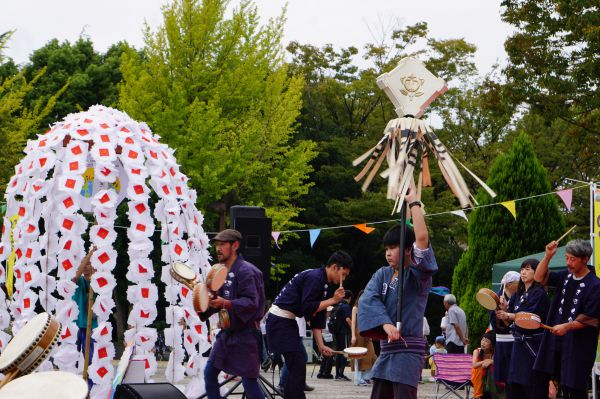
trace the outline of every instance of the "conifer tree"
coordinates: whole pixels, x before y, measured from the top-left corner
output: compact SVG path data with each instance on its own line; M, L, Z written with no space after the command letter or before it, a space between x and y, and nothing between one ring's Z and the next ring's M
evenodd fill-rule
M452 289L457 298L459 306L466 312L471 344L478 345L479 340L489 321L488 311L476 302L475 295L480 288L491 286L492 265L497 262L505 261L543 251L547 243L561 235L565 229L563 216L559 209L557 196L551 194L516 202L516 221L506 208L500 205L478 208L469 216L468 235L468 248L461 258L454 271ZM492 165L487 183L497 192L498 196L493 199L482 190L476 197L480 205L502 202L552 192L546 171L537 158L530 140L525 133L521 133L512 144L508 152L499 156Z

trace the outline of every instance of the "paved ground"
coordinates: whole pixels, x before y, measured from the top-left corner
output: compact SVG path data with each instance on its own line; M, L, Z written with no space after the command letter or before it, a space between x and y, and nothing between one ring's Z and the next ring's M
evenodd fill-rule
M315 387L315 391L306 392L307 399L329 399L333 398L340 399L366 399L370 398L371 386L356 386L351 382L317 379L318 365L312 377L313 365L309 364L307 368L307 381L308 385ZM424 370L424 383L419 385L418 392L418 398L423 399L431 399L435 398L435 384L427 381L430 370ZM279 380L278 373L269 372L260 374L270 383L274 381L277 386ZM166 362L159 362L159 369L154 379L158 382L163 381L164 369L166 366ZM240 394L232 394L230 398L241 398ZM242 393L241 385L234 393ZM348 368L346 375L351 378L352 374ZM230 383L226 385L231 387L234 383ZM184 382L186 384L187 378Z

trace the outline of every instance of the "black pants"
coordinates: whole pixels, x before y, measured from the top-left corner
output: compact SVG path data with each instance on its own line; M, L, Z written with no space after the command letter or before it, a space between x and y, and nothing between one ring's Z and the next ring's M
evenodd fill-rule
M370 399L417 399L417 388L405 384L390 382L392 381L377 379L373 379L373 386Z
M343 351L348 345L348 335L345 333L335 333L334 336L334 340L335 350ZM336 377L344 376L344 370L347 364L347 360L345 356L338 354L335 361L336 367Z
M321 362L320 368L319 371L318 375L331 375L332 368L333 364L333 357L331 356L323 356ZM331 346L331 342L325 342L326 347L327 346Z
M287 352L283 354L288 371L288 374L284 388L284 395L285 399L305 399L304 389L306 382L306 362L305 353L301 352Z
M452 342L448 342L446 346L447 352L449 354L464 354L464 346L460 346L455 344Z

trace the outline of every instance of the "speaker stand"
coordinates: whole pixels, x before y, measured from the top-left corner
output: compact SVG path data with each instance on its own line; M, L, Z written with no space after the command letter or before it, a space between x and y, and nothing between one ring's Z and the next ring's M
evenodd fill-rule
M257 381L261 390L265 395L267 399L273 399L279 396L283 398L283 393L269 381L260 374ZM219 389L223 386L232 381L234 381L234 384L221 398L227 398L231 395L241 395L242 398L246 398L245 392L234 392L242 383L241 377L230 375L224 381L219 384ZM201 396L198 399L206 398L206 393ZM235 381L234 380L235 378L239 378L239 380Z

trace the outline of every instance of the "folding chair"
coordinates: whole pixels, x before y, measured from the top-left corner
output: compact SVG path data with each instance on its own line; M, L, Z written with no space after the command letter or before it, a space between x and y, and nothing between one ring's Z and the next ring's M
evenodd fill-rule
M453 394L460 399L469 399L470 388L472 385L471 381L472 367L472 355L468 354L439 354L435 353L433 358L436 366L436 374L434 377L436 384L435 399L441 399ZM446 387L447 391L440 396L440 385Z

